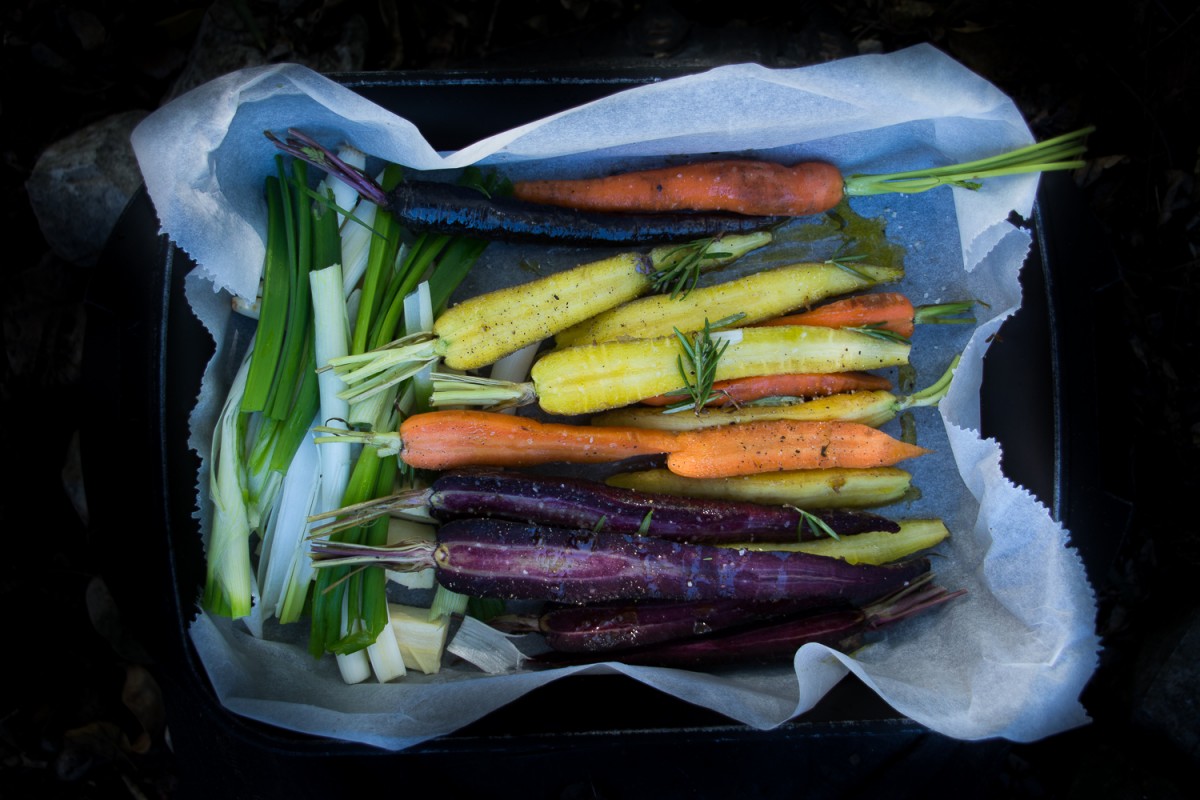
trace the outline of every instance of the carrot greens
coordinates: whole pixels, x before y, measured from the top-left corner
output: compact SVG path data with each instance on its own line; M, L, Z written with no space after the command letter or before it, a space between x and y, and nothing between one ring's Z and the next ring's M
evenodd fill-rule
M949 166L878 175L853 174L845 178L845 193L850 196L859 196L889 193L918 193L944 185L976 190L980 188L982 180L1002 176L1077 169L1087 164L1080 157L1086 151L1085 138L1096 129L1091 126L999 155Z

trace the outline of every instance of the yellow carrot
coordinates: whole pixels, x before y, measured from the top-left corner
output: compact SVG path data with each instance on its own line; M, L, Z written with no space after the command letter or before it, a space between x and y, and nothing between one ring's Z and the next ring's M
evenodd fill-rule
M942 521L934 519L899 521L900 532L876 531L841 537L837 539L827 538L804 542L731 544L727 546L750 550L796 551L829 557L840 558L850 563L881 564L899 560L938 544L949 536L949 532Z
M666 469L655 469L615 474L607 479L608 484L622 488L700 498L749 501L769 505L790 505L807 509L872 507L884 505L901 500L912 489L911 474L896 467L839 468L783 471L722 478L690 478L677 475Z
M531 378L542 409L552 414L585 414L626 405L679 388L684 383L680 371L681 345L676 335L650 339L610 342L549 352L534 365ZM716 365L716 380L792 372L831 373L882 368L907 364L910 346L903 342L879 339L860 332L828 328L796 326L734 329L713 334L729 343Z
M924 390L902 397L886 391L867 391L847 392L797 402L737 407L708 408L688 413L665 413L658 408L628 407L611 410L595 415L591 422L596 425L619 425L681 431L722 425L737 424L776 419L821 421L836 420L855 422L877 427L893 419L901 412L910 408L936 405L949 389L954 371L959 361L957 356L939 380Z
M556 346L563 347L632 338L641 339L672 335L675 329L685 332L700 330L706 320L722 319L737 314L744 315L740 324L746 325L774 318L827 297L864 289L880 283L898 280L903 277L902 269L856 264L850 268L831 262L789 265L761 271L742 278L694 290L685 298L674 299L661 295L642 298L608 310L582 323L566 329L556 336Z

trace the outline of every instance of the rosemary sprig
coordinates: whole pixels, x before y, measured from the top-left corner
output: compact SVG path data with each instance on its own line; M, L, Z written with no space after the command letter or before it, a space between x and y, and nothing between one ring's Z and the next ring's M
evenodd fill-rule
M853 244L852 240L843 243L839 248L825 263L832 265L846 272L859 278L868 283L872 282L871 278L855 268L850 264L853 262L863 262L866 258L864 254L851 255L847 252Z
M671 299L686 297L696 286L707 261L731 257L732 253L711 249L719 240L711 237L683 244L668 252L662 260L667 264L652 274L652 290L657 293L665 293L669 286Z
M840 540L838 534L822 519L818 516L807 511L793 506L788 506L800 514L801 519L797 527L797 536L802 538L803 530L806 525L817 534L832 538L835 540Z
M885 323L876 322L863 326L853 326L845 328L844 330L857 332L875 339L902 344L911 344L910 338L887 328Z
M729 339L719 338L714 340L713 331L737 322L746 316L743 312L712 322L706 318L702 329L689 336L675 327L674 332L684 352L677 357L677 366L684 384L683 388L671 391L668 395L687 395L690 400L665 407L662 413L674 413L690 408L699 413L714 396L713 388L718 361L729 345Z

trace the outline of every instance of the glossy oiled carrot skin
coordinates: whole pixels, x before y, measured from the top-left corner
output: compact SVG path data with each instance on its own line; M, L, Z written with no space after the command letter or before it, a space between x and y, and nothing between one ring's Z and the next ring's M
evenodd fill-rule
M493 520L472 519L447 523L438 531L438 544L433 554L438 582L447 589L472 596L582 603L622 599L665 599L698 600L729 598L756 601L805 598L859 604L900 588L930 571L929 559L916 559L892 565L851 565L838 559L793 552L753 551L665 541L651 537L582 531Z
M549 646L558 652L600 653L647 645L709 633L735 626L775 618L813 608L820 601L797 599L758 603L725 599L698 602L676 601L595 604L555 608L542 614L538 621L540 630Z
M430 231L469 238L551 243L584 244L650 243L691 240L702 237L765 229L781 222L782 218L752 217L729 213L695 214L611 214L572 209L557 209L502 196L489 197L473 188L439 182L401 181L390 193L306 134L291 128L285 142L267 130L264 134L285 152L313 164L354 188L362 197L391 211L408 231Z
M724 477L782 470L888 466L929 451L896 439L880 431L858 423L776 420L679 432L637 428L543 423L533 419L487 411L435 411L411 416L399 427L400 459L414 468L440 470L466 466L516 467L559 462L582 463L608 463L639 455L668 454L667 465L672 472L689 477Z
M806 325L824 327L860 327L873 326L911 339L914 331L915 308L907 297L895 291L860 295L828 303L808 311L789 315L757 324L763 326Z
M823 470L799 470L774 472L728 478L698 479L678 476L663 468L613 474L605 481L611 485L703 498L747 500L762 503L789 503L805 509L871 507L887 505L902 499L912 486L912 474L895 467L878 467L861 469L839 468Z
M549 664L578 663L608 658L631 664L688 667L755 661L764 662L792 658L800 647L809 643L821 643L845 652L855 650L862 644L864 634L933 609L965 594L964 590L952 592L931 583L927 574L909 585L861 608L824 606L807 611L800 609L781 620L769 619L709 633L703 629L707 620L729 621L730 612L714 613L702 603L674 603L671 616L683 618L671 627L675 630L685 629L688 606L697 609L697 629L679 638L648 642L637 642L637 621L614 615L612 606L607 618L599 618L598 629L559 633L547 636L547 643L565 642L564 652L538 657L537 661ZM666 636L673 632L666 626L652 625L647 631L649 637ZM618 652L608 653L609 645L621 648ZM627 644L632 638L639 646L628 648ZM590 633L595 641L587 642Z
M636 403L644 398L670 392L682 386L680 360L683 352L678 335L671 334L650 339L633 339L570 347L547 352L532 366L531 375L542 411L563 415L587 414ZM789 373L838 373L879 369L906 364L912 347L906 342L881 339L860 331L807 326L762 328L753 327L718 331L727 343L717 361L713 378L719 381L753 376Z
M706 405L716 407L741 404L768 397L816 397L863 390L889 390L892 383L885 377L863 372L826 373L814 373L759 376L713 382L713 399ZM680 402L681 398L677 395L659 395L641 401L643 405L664 406Z
M674 473L688 477L725 477L784 470L892 466L900 461L928 453L926 449L898 440L879 430L859 423L839 422L807 422L774 420L730 426L715 427L678 433L682 443L668 456L667 467Z
M836 166L821 162L805 162L790 166L753 160L719 160L678 166L629 172L603 177L568 180L525 181L514 183L514 197L525 201L593 211L647 212L704 211L725 211L749 215L801 216L824 212L836 206L844 196L844 180Z
M473 469L452 471L439 476L427 491L421 494L432 516L443 521L465 518L492 518L615 533L638 533L676 541L713 543L724 542L785 542L808 541L828 535L815 529L795 507L726 500L708 500L620 488L584 479L528 474L514 471ZM830 510L812 513L837 534L849 536L868 531L899 531L899 524L880 515L859 511Z
M521 242L589 245L686 241L703 237L760 230L778 223L779 219L766 216L741 216L730 214L609 214L570 209L549 210L545 206L502 197L486 197L476 190L443 183L404 181L388 194L388 209L408 228L415 231L429 230L450 235Z
M518 416L482 411L435 411L409 417L400 427L401 459L414 468L439 470L465 466L492 466L515 467L556 462L587 463L606 463L638 455L661 454L675 446L674 437L667 433L629 428L600 428L541 422Z

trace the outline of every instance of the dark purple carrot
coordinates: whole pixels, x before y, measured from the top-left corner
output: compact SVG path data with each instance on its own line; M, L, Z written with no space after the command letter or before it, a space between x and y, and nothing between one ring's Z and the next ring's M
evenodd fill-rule
M537 628L555 651L595 653L626 649L713 633L733 627L793 615L824 603L811 597L767 602L750 602L728 599L697 601L656 601L612 603L559 607L545 612L537 620Z
M761 230L783 221L783 217L758 217L719 213L605 213L565 209L498 196L488 197L474 188L427 181L402 181L389 193L360 171L349 165L314 140L297 131L289 130L286 142L267 132L263 133L283 151L323 169L354 188L364 198L392 212L404 227L414 231L433 231L452 235L513 241L582 244L652 243L690 240L717 235Z
M357 525L386 514L427 513L439 521L483 517L586 530L601 530L612 533L639 533L677 541L708 543L791 542L874 531L899 532L899 523L866 511L824 510L809 512L785 505L771 506L749 502L692 498L613 487L595 481L494 470L460 470L443 474L427 489L408 491L322 514L312 519L339 518L337 522L316 531L318 535Z
M792 658L798 648L807 643L820 643L848 653L862 645L865 634L921 613L964 594L965 590L950 592L929 582L928 574L912 584L860 609L839 609L811 613L781 622L774 621L691 638L665 642L608 654L598 652L550 654L537 657L536 661L550 666L606 659L617 660L627 664L680 667L702 667L722 664L775 661Z
M645 536L588 532L494 520L472 519L452 521L440 527L437 544L376 548L325 541L313 542L315 566L355 563L386 563L397 569L435 568L437 581L446 588L468 596L584 603L623 599L669 599L696 600L727 598L755 601L807 598L860 604L903 587L929 571L929 559L919 558L891 565L853 565L838 559L797 552L756 551L672 542Z

